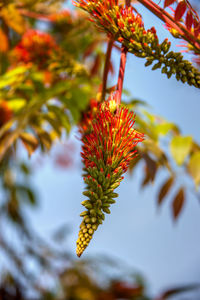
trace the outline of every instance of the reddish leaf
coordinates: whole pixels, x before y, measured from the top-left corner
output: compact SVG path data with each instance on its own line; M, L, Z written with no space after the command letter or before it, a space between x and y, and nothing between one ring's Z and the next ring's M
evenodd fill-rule
M145 168L145 173L141 186L143 187L151 182L151 178L150 173L149 173L147 168Z
M175 21L179 21L183 16L186 10L187 6L185 1L184 0L180 2L179 3L175 11Z
M180 294L185 292L192 291L199 289L199 285L197 284L192 284L194 285L190 284L192 285L185 285L173 288L166 291L158 298L161 300L165 300L169 298L169 300L172 296L176 296Z
M195 18L193 22L194 26L194 33L195 37L199 37L198 36L200 33L200 24Z
M101 58L99 54L97 54L95 58L94 62L90 71L91 75L92 76L96 75L99 69L101 62Z
M167 180L162 186L159 192L158 199L157 201L158 205L162 205L160 204L164 201L163 200L169 191L174 181L174 178L173 177L169 177Z
M175 2L177 0L165 0L164 4L164 8L165 8L169 6Z
M186 22L185 23L188 30L190 31L192 27L193 21L193 16L191 11L190 9L187 13L186 18Z
M184 189L182 188L180 188L173 201L172 206L173 218L176 219L179 215L183 207L183 206L185 199Z
M146 163L146 173L150 174L149 175L149 179L152 181L154 180L157 170L157 165L156 161L151 158L148 154L143 154L142 157L145 161Z
M86 58L93 53L95 48L97 45L98 41L93 41L95 42L91 43L85 51L83 57Z
M0 101L0 127L2 126L9 121L12 117L13 112L12 111L8 104L8 102L4 101Z

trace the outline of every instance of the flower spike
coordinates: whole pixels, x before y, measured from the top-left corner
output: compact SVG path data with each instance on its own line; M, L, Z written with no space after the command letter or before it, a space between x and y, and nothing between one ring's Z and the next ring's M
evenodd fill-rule
M132 53L136 56L147 60L144 66L149 66L153 64L152 70L161 69L161 72L169 78L173 75L175 75L176 79L200 89L200 72L178 52L178 53L170 51L171 43L166 39L160 43L156 32L155 27L145 30L144 24L139 14L135 14L134 10L132 6L128 7L120 6L116 5L114 0L107 1L101 0L75 0L74 4L79 7L88 12L92 18L91 21L95 22L99 29L105 32L114 40L120 42L123 46L127 48L128 52ZM175 36L178 33L172 28Z
M138 142L142 142L144 137L142 133L137 132L133 127L134 123L134 113L129 111L127 108L119 106L118 110L115 100L112 96L109 100L100 104L97 112L91 123L90 132L85 134L83 129L81 129L82 135L82 155L84 166L84 172L83 176L86 184L86 189L83 193L88 199L82 202L82 204L86 209L80 216L84 218L80 226L79 236L77 242L77 255L80 257L92 238L94 232L103 221L105 217L105 213L110 213L110 205L116 201L113 199L119 196L114 191L120 184L123 178L122 174L126 172L129 166L130 161L132 160L136 152L135 147Z

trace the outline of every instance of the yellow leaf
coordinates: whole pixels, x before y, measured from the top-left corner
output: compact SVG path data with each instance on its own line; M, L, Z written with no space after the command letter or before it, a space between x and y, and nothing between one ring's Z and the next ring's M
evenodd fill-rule
M18 111L25 106L26 102L26 100L22 98L16 98L11 100L10 100L8 104L9 104L9 107L13 110L11 111L16 112Z
M28 152L29 156L31 156L31 155L37 148L39 143L38 142L37 138L31 134L24 132L20 134L20 137L25 147Z
M170 150L173 157L176 162L179 166L183 164L186 158L190 152L192 147L192 137L188 136L185 137L181 136L175 136L171 141L170 146Z
M158 135L164 135L164 136L168 134L168 132L174 128L174 124L172 123L164 122L160 124L157 124L155 127L155 131L156 131Z
M191 175L193 178L196 186L198 186L200 183L200 151L197 152L192 155L188 164L188 170Z
M27 27L26 24L25 19L21 16L14 3L12 3L8 5L4 7L3 7L0 13L0 16L4 19L5 23L15 31L20 34L22 34L26 31Z

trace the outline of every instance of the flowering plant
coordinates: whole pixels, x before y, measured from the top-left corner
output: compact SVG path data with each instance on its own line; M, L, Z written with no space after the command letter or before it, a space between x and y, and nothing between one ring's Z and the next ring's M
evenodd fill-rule
M110 213L109 206L116 201L112 199L118 196L114 191L122 179L122 174L127 171L131 160L134 156L136 143L143 141L143 135L132 128L134 121L133 115L120 105L126 62L126 58L127 52L132 52L135 56L146 59L145 67L153 64L152 71L161 68L161 72L166 74L169 79L174 74L178 81L186 82L190 85L200 88L200 72L191 63L184 59L181 53L177 53L170 51L171 43L166 39L160 43L155 28L145 30L141 15L137 11L135 7L131 5L130 1L126 1L124 5L118 4L118 1L112 0L75 0L74 5L81 8L91 15L90 21L94 22L100 30L106 33L109 39L107 53L107 59L105 65L101 95L102 104L95 106L95 114L92 106L86 117L81 129L83 148L84 178L86 185L86 192L82 193L90 199L82 202L82 204L87 210L80 214L83 220L80 226L79 237L77 243L77 255L80 256L90 241L95 231L105 218L104 213ZM165 11L163 14L166 26L172 34L183 38L188 41L193 52L198 55L200 47L200 22L197 14L188 2L182 0L178 5L175 11L174 18L168 15L168 20L165 16ZM108 65L114 40L121 43L121 54L119 74L115 93L110 95L105 102L105 94L108 69ZM151 1L146 0L140 2L145 5L151 5L151 9L156 15L158 7ZM179 22L187 9L188 10L184 28ZM176 1L165 1L164 6L165 8ZM183 191L180 192L183 198Z
M5 209L8 217L25 229L25 221L21 216L19 194L23 190L29 202L33 201L33 196L29 189L22 187L14 180L15 176L10 175L10 168L18 149L22 143L30 157L37 149L48 153L57 142L67 138L74 125L78 128L82 144L83 177L85 184L84 194L86 198L82 203L86 210L81 213L82 220L77 244L77 255L80 256L87 247L95 232L104 219L118 195L116 190L128 169L131 173L141 160L143 162L142 177L142 187L152 183L161 169L166 170L169 175L161 185L157 197L157 205L161 205L171 191L175 190L171 207L173 218L177 219L185 203L187 186L178 184L176 168L180 167L192 180L198 190L200 183L200 145L190 136L183 136L178 126L144 109L144 101L133 99L127 103L123 102L123 86L127 53L131 53L145 62L145 66L152 66L152 70L158 69L169 78L173 76L181 83L186 83L196 89L200 89L200 73L198 68L200 49L200 24L198 14L187 0L166 0L160 2L162 7L151 0L126 1L123 3L116 0L74 0L74 4L83 10L72 11L63 9L61 0L50 1L42 0L29 1L23 0L17 1L11 0L0 4L0 15L2 27L0 29L0 54L2 63L0 73L0 163L0 181L8 196L7 204L1 208ZM183 41L185 49L193 55L193 64L182 54L171 50L171 42L166 38L160 42L155 26L146 29L142 16L138 9L137 2L142 4L163 21L166 29L176 38ZM111 59L111 55L114 48L120 51L120 65L116 85L108 87L107 81L109 73L113 73L114 69ZM67 151L67 146L60 155L52 160L55 164L64 167L73 165L73 150ZM161 141L162 137L166 138L167 150L162 148ZM102 50L107 42L107 51ZM172 161L176 163L174 169Z

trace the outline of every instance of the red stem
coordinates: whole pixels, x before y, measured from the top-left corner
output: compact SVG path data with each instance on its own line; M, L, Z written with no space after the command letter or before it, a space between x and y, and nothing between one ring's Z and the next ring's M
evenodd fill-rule
M121 50L120 65L118 79L117 88L118 94L116 104L119 105L120 105L121 101L121 97L122 93L123 85L125 70L126 63L127 49L126 47L122 45Z
M111 55L113 44L113 39L109 39L107 47L106 56L105 62L103 75L102 90L102 94L101 98L103 102L105 99L106 89L107 85L107 81L109 70L110 61Z
M155 15L159 18L164 22L168 24L173 28L179 32L179 33L182 37L184 39L191 44L199 51L200 49L200 44L195 36L188 31L180 22L176 22L170 14L160 7L154 2L151 0L138 0L138 2L139 2L143 5Z
M123 84L125 72L126 61L127 51L128 51L126 47L123 45L122 44L121 48L120 65L118 78L117 89L118 94L117 95L116 102L117 106L119 106L121 102L121 98L122 94ZM130 6L131 2L131 0L125 0L125 6L128 7Z
M43 21L49 21L48 16L49 15L45 15L41 14L26 10L27 9L19 8L18 10L21 15L31 18L36 19Z

